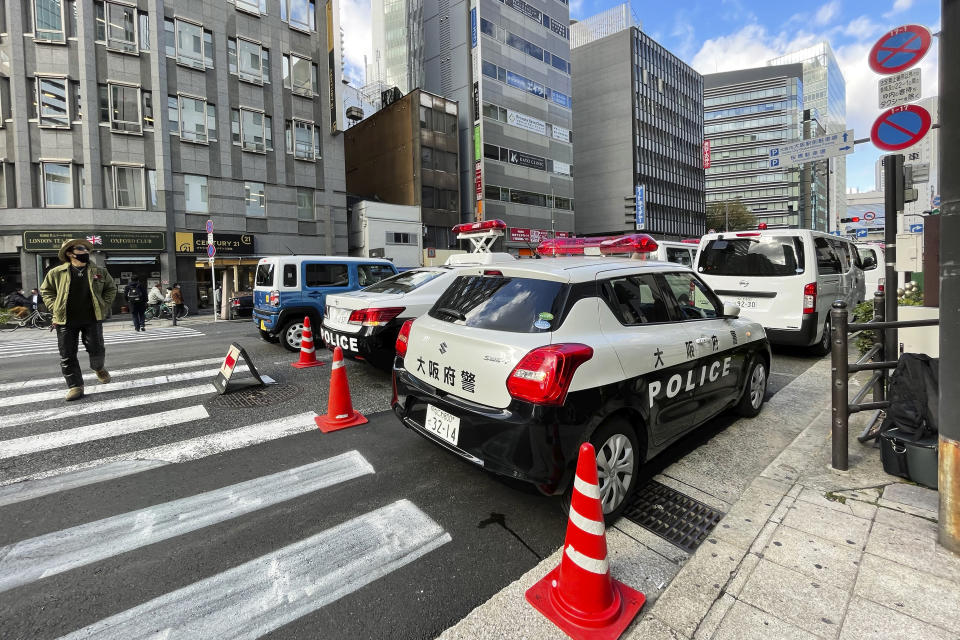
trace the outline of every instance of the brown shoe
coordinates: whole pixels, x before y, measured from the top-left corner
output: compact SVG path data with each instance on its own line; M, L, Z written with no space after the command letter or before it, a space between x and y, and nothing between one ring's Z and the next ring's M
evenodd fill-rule
M109 373L106 369L96 370L95 373L99 382L103 384L109 383L111 381L111 377Z
M84 393L84 389L81 385L80 387L73 387L69 388L65 398L68 402L69 401L77 400L83 397Z

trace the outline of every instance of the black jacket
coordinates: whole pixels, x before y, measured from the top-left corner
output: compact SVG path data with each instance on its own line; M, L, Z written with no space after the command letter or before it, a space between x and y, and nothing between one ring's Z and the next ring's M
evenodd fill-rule
M146 306L147 302L147 291L142 283L130 283L124 289L124 295L130 303L139 307L142 306ZM139 291L141 297L136 301L129 301L130 293L135 290Z

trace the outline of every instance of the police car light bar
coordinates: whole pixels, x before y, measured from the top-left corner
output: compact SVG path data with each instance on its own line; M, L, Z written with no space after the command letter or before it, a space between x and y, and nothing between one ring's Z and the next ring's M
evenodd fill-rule
M499 237L503 236L507 227L506 222L497 219L480 222L460 224L453 227L452 231L457 234L457 239L469 239L473 248L473 253L490 253L493 245Z
M537 248L537 253L542 256L553 256L596 255L599 251L600 255L618 255L655 252L659 246L652 237L646 234L629 234L622 236L613 236L578 238L555 238L542 241Z

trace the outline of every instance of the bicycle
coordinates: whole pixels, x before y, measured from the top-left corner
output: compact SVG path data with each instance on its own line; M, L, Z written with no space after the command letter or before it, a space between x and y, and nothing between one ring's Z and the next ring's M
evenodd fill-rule
M37 310L33 310L29 315L12 321L13 326L4 330L9 331L13 331L20 327L41 328L48 328L52 323L52 314L50 313Z
M172 319L174 307L173 304L163 303L159 305L151 305L146 308L144 317L146 322L155 318L166 319ZM177 319L181 319L189 315L189 308L187 305L183 305L183 311L177 315Z

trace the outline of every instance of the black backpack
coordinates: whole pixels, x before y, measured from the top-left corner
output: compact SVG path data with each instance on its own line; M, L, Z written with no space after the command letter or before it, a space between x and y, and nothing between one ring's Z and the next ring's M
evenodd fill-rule
M905 353L901 355L890 381L887 397L891 403L881 427L881 432L896 426L901 433L923 437L938 433L939 374L939 360L922 354Z
M127 301L132 303L136 302L140 302L142 299L142 294L139 285L131 285L133 284L127 286L124 293Z

